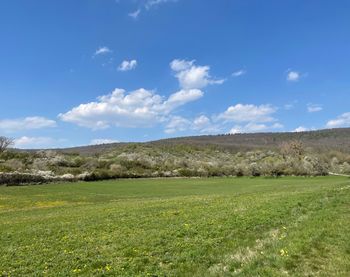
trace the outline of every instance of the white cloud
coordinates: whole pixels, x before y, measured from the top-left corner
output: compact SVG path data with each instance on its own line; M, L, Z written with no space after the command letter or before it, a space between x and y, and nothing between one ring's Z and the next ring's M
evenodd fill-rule
M129 61L125 60L119 65L118 70L121 71L128 71L136 68L137 64L137 61L135 60L131 60Z
M206 116L204 115L202 115L194 119L193 123L194 127L194 129L202 129L208 127L211 123L210 119Z
M91 140L90 145L96 145L107 144L116 143L120 142L118 140L110 139L103 139L99 138L101 139L95 139Z
M190 68L191 68L195 61L194 60L190 61L185 60L175 59L170 64L171 69L174 71L181 71L186 70Z
M238 104L237 105L229 107L225 112L209 117L205 115L201 115L193 119L189 119L179 116L175 116L171 117L166 126L165 131L167 133L172 133L188 131L194 131L207 134L220 133L246 133L266 131L272 131L284 128L284 126L280 123L272 115L278 110L270 105L262 105L258 106L250 104L246 105ZM237 123L233 128L228 128L232 122Z
M145 0L141 2L141 6L133 12L132 12L127 15L134 19L136 19L139 17L140 13L144 10L148 11L149 10L158 6L162 4L173 2L177 2L179 0Z
M231 134L246 133L251 133L258 132L269 131L277 129L280 129L284 127L282 124L278 123L277 123L270 125L259 123L257 123L251 122L247 124L242 126L240 125L236 125L231 129L229 133Z
M179 0L148 0L145 4L145 8L148 9L152 8L161 4L172 2L176 2Z
M323 110L323 107L321 105L317 104L308 104L307 107L308 112L311 113L318 112Z
M104 46L105 47L100 47L95 51L94 56L96 56L110 53L112 52L108 47Z
M238 133L249 133L260 132L273 131L284 128L283 124L278 123L270 124L249 122L249 123L242 125L236 125L232 128L227 131L227 123L222 122L214 121L205 116L201 116L192 120L187 119L180 116L177 116L172 118L166 126L165 133L170 134L187 131L198 132L202 134L208 134L229 133L233 134Z
M171 69L175 72L175 76L178 78L180 86L184 89L191 89L195 88L199 89L211 84L221 84L226 80L222 79L212 79L209 73L210 67L208 66L198 66L194 65L194 60L191 61L175 59L170 64Z
M296 71L288 71L287 74L287 81L294 82L300 81L299 80L301 76L300 73Z
M257 132L262 131L267 129L268 127L264 124L249 123L244 126L236 125L231 129L229 133L232 134L244 133Z
M175 116L171 118L169 122L166 126L165 133L171 134L180 131L185 131L189 129L190 129L191 123L191 121L180 116Z
M238 104L234 106L230 106L224 113L219 114L218 119L222 119L228 122L256 122L254 123L261 122L270 122L275 120L271 115L275 113L278 110L270 105L262 105L258 106L250 104L246 105L242 104Z
M283 108L286 110L290 110L294 109L296 105L298 102L299 101L295 100L289 103L284 105Z
M247 73L246 70L240 69L242 70L239 70L235 72L232 73L232 76L235 77L239 77L246 74Z
M131 18L136 19L138 18L141 12L141 9L139 9L135 10L135 11L128 14Z
M285 104L284 107L285 110L290 110L294 108L294 104Z
M8 132L12 132L24 130L40 129L45 128L49 128L56 127L56 121L45 118L44 117L34 116L35 117L30 117L15 119L8 119L0 120L0 130L2 130Z
M308 128L301 126L299 126L299 127L293 130L293 132L304 132L310 130Z
M33 137L23 136L14 140L14 147L24 149L36 149L49 148L61 146L63 145L61 144L67 141L63 139L56 139L49 137Z
M201 90L197 89L192 89L188 90L181 90L169 96L168 100L166 100L163 104L161 109L159 109L168 113L175 109L176 108L185 104L196 100L202 97L204 94Z
M159 123L169 122L174 116L173 112L176 108L203 97L204 93L200 89L210 84L220 84L225 80L213 80L209 74L209 66L198 66L194 65L194 61L178 60L173 60L170 64L171 69L176 72L176 76L179 80L180 86L180 90L170 95L167 99L151 91L142 88L128 93L122 89L116 89L110 94L98 97L96 101L80 105L65 113L59 115L59 118L64 121L74 123L80 126L86 127L97 130L107 128L112 126L135 127L149 127ZM120 67L120 70L127 70L136 66L137 62L133 61L124 61ZM198 121L191 126L194 128Z
M276 108L270 105L261 105L259 106L251 104L236 104L235 106L231 106L224 112L220 114L216 117L216 120L222 120L226 123L232 122L237 123L233 128L228 132L232 134L239 133L250 133L255 132L270 131L283 128L284 126L280 123L272 116L277 110ZM276 122L272 124L271 122Z
M77 124L77 125L94 129L103 129L112 126L137 127L148 127L160 122L164 122L171 112L178 107L190 102L197 100L203 96L203 92L197 89L187 90L181 90L169 96L166 100L161 96L151 91L142 88L128 93L122 89L116 89L110 94L98 97L97 101L79 105L66 113L58 115L61 120Z
M168 134L177 132L190 131L197 131L201 133L211 134L212 133L219 133L221 130L220 124L216 125L214 124L211 119L204 115L202 115L197 117L192 120L190 120L180 116L173 116L167 124L166 126L165 133L169 133Z
M329 120L326 125L329 128L348 127L350 127L350 112L346 112L348 113L344 113L336 118L337 119Z
M275 129L279 129L284 128L284 125L278 122L276 123L275 123L271 126L270 127L270 128Z

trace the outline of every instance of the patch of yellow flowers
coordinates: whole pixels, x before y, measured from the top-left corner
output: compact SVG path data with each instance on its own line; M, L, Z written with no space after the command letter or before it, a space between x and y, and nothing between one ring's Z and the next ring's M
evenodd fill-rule
M280 250L280 255L283 256L289 256L288 251L289 250L283 249Z

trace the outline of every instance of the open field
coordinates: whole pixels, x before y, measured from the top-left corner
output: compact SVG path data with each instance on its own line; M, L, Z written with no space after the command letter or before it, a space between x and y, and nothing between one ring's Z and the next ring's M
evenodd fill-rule
M66 276L70 275L95 276L245 276L350 276L350 178L330 176L310 178L297 177L275 178L222 178L200 179L147 179L108 181L89 183L75 183L20 187L0 187L0 276Z

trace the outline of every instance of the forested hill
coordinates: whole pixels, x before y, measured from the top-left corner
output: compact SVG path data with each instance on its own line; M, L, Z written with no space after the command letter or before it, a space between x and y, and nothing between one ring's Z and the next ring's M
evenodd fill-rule
M199 176L203 177L218 176L268 176L297 175L308 176L325 175L330 172L340 174L350 174L350 128L292 133L264 133L225 135L199 136L166 139L142 143L118 143L61 149L21 151L5 151L0 156L0 172L32 174L24 176L31 176L43 178L49 178L56 180L63 177L72 180L94 180L116 178L154 177L188 177ZM11 175L11 183L15 183L13 176L23 183L23 176ZM45 173L44 177L40 176Z
M200 146L212 145L217 146L235 151L241 151L259 149L269 149L274 150L279 147L282 143L295 140L301 141L306 148L319 152L334 150L343 152L350 153L350 128L340 128L338 129L327 129L314 131L300 132L266 133L229 134L221 135L210 135L172 138L142 143L146 145L161 146L181 145ZM87 155L89 154L102 153L116 148L125 146L133 143L111 143L113 144L96 145L77 147L60 150L64 152L73 152Z

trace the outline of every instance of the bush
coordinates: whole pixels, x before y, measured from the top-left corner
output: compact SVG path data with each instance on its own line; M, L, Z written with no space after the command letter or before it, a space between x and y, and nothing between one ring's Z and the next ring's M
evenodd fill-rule
M31 174L25 173L20 173L14 172L16 173L1 173L0 176L0 185L6 185L11 186L15 185L28 184L38 184L47 182L48 180L44 177L40 175Z
M82 178L83 181L90 181L107 180L113 178L111 173L109 171L105 170L96 170L92 172L92 173L84 175Z
M196 172L196 171L186 168L182 168L178 170L180 176L185 177L191 177L198 176Z

